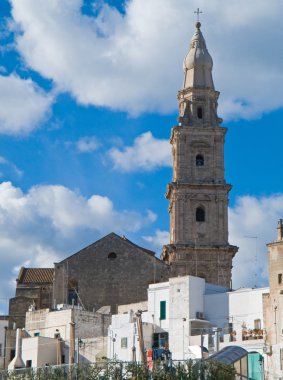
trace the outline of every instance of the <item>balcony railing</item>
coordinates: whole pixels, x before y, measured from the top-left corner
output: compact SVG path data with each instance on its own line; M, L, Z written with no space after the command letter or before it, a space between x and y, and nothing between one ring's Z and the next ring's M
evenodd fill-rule
M229 334L225 334L224 337L224 342L235 342L251 340L259 340L264 338L264 334L263 330L259 329L255 329L251 330L252 329L248 330L243 330L239 333L235 332L237 331L233 331Z

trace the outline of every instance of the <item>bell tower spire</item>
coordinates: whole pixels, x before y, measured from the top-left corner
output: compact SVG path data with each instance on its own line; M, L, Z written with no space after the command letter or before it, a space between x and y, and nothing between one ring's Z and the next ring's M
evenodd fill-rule
M205 278L207 282L230 287L231 281L232 258L239 248L228 244L228 194L232 186L226 183L224 175L224 144L226 129L220 126L222 121L217 114L219 92L215 91L212 74L213 62L207 49L205 40L201 31L201 25L198 19L190 45L189 51L185 57L183 65L184 73L184 80L182 88L178 93L179 109L178 125L172 128L171 138L173 162L173 176L172 181L168 186L166 197L169 201L170 227L170 244L163 247L162 259L172 266L174 275L193 275ZM201 13L198 8L197 14Z
M203 87L210 88L214 89L212 74L213 61L206 47L206 43L201 31L201 23L197 21L195 33L192 38L189 51L185 58L183 63L184 73L184 83L183 88L192 87Z

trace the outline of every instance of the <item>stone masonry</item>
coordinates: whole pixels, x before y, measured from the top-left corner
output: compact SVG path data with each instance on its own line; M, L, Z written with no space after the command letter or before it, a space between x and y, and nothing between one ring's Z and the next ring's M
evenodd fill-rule
M173 176L172 181L168 186L166 197L169 201L170 227L170 244L163 246L162 259L172 266L172 274L177 275L193 275L205 278L207 282L222 285L227 287L231 286L231 279L232 259L239 248L228 244L228 194L232 186L226 183L224 175L224 146L226 129L220 126L221 120L217 114L217 103L219 92L215 91L212 76L212 59L208 52L198 21L191 43L189 52L184 61L184 86L178 93L179 109L179 125L173 128L170 141L172 145L173 167Z
M79 297L78 302L82 304L87 310L97 309L103 306L107 305L111 306L111 312L115 313L119 304L124 304L147 300L147 289L149 284L163 281L167 281L170 276L170 267L155 257L154 252L140 247L126 239L115 234L111 233L93 244L60 262L55 264L54 291L54 304L72 303L71 297L77 293Z

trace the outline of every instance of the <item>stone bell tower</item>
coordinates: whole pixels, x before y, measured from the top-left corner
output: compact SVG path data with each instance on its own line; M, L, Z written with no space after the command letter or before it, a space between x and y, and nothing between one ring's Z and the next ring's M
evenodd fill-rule
M179 110L178 126L173 127L170 141L172 145L173 165L173 176L172 181L168 186L166 197L169 201L170 227L170 244L163 246L162 258L166 263L171 264L174 275L192 275L205 278L207 282L229 287L231 286L231 279L232 259L239 248L228 244L228 194L232 186L226 183L224 176L224 145L226 129L220 126L222 121L217 114L217 104L219 92L215 90L212 75L212 69L213 63L200 28L201 24L197 22L188 53L184 60L184 79L183 88L178 92Z

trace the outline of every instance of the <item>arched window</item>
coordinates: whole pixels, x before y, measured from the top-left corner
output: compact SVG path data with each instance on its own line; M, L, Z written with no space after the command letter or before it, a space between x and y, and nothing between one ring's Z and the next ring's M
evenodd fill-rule
M114 252L110 252L108 255L108 259L113 260L117 257L116 253Z
M205 211L203 207L198 207L196 210L196 221L199 222L204 222L205 220Z
M199 154L197 155L196 156L196 166L204 166L204 159L203 155Z
M203 117L203 112L202 107L197 107L197 115L198 119L202 119Z

